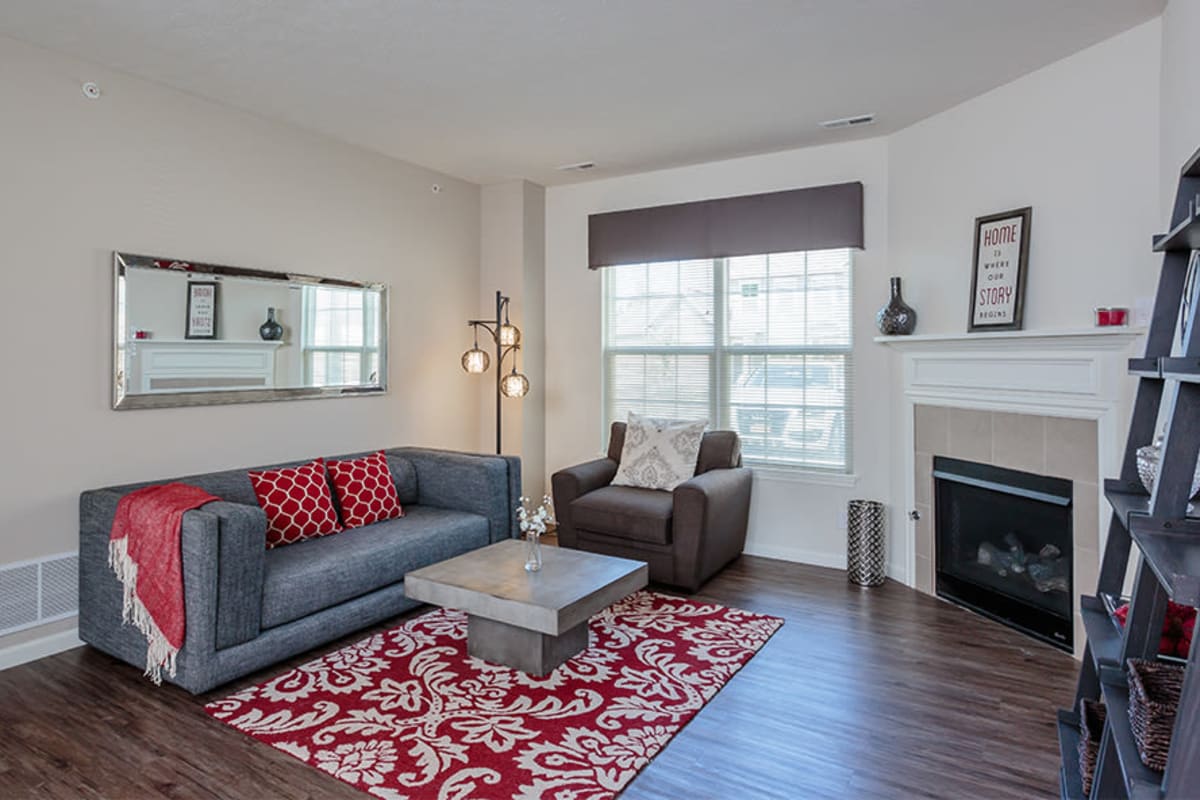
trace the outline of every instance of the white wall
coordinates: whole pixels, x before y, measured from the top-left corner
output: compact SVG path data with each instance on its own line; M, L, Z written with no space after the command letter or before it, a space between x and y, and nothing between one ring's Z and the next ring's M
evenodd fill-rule
M967 327L974 217L1028 205L1034 208L1023 328L1030 331L1090 327L1096 305L1133 306L1153 299L1160 259L1149 250L1150 236L1163 227L1158 210L1158 90L1161 24L1155 19L890 136L889 245L892 271L905 278L906 298L919 311L918 333L963 333ZM912 525L903 517L913 500L905 497L903 421L892 408L892 525ZM892 548L891 574L906 577L899 548ZM892 366L892 392L900 392L899 355ZM1116 434L1123 445L1127 422L1124 416Z
M919 333L964 332L967 320L974 217L1028 205L1034 207L1024 327L1031 330L1091 326L1094 306L1132 305L1137 298L1152 295L1158 261L1147 245L1162 224L1155 204L1158 176L1158 84L1160 23L1156 19L890 136L890 248L893 272L905 277L906 298L920 312Z
M1200 35L1200 0L1169 0L1162 17L1161 104L1160 124L1161 160L1161 229L1165 230L1172 206L1180 167L1200 146L1200 102L1196 101L1200 87L1200 47L1197 40Z
M473 449L479 441L478 400L459 381L464 319L475 310L479 289L479 187L0 37L0 176L0 255L7 301L0 323L5 359L0 446L6 465L0 485L0 563L76 549L78 493L84 489L121 482L408 443ZM390 393L381 397L117 412L110 410L112 249L224 263L387 282L391 286ZM83 80L96 80L105 92L99 101L86 100L78 89Z
M218 295L217 332L219 340L256 341L260 338L259 329L265 320L268 308L276 309L276 320L284 326L284 339L275 351L274 386L282 387L303 385L303 366L300 342L301 291L299 286L248 278L224 277ZM131 340L135 330L147 331L153 340L184 340L186 332L188 282L193 279L204 280L186 272L134 267L126 272L126 327ZM142 378L139 349L135 347L130 352L127 372L130 387L139 387Z
M186 334L187 304L187 284L193 280L205 281L212 278L181 271L134 267L126 272L126 319L129 333L139 328L149 332L154 340L183 340ZM217 311L217 338L222 340L259 341L259 327L265 322L268 307L276 308L278 321L290 320L286 332L290 337L299 333L300 295L299 286L292 287L285 283L235 277L223 277L220 281Z
M887 301L887 156L885 140L879 139L732 160L552 188L546 191L546 369L549 380L546 401L546 464L549 472L598 456L607 440L601 421L601 275L587 269L587 215L596 212L853 181L864 182L866 248L855 257L854 335L855 339L854 465L860 476L857 485L843 486L797 481L761 470L756 476L747 549L749 553L844 567L844 533L838 523L847 498L887 496L887 473L875 463L888 441L887 397L877 389L888 369L888 354L871 345L875 311Z
M901 484L900 423L892 397L901 387L896 360L886 347L873 343L875 311L886 301L888 275L903 276L906 300L919 311L918 334L966 331L974 217L1026 205L1035 207L1024 326L1029 330L1089 327L1096 305L1127 305L1153 295L1157 263L1147 244L1161 226L1157 208L1160 22L1154 20L892 135L872 140L733 160L553 188L547 191L547 329L555 333L547 339L547 466L550 471L594 456L601 449L600 276L586 269L586 220L589 213L854 180L866 184L866 248L855 265L855 402L854 441L856 485L847 487L785 481L762 473L756 479L748 552L834 566L844 565L843 509L850 496L888 500L897 542L909 503ZM903 560L893 547L891 573L904 579Z
M491 319L495 312L495 291L500 290L510 297L510 321L522 331L521 348L516 354L517 368L530 380L530 392L523 398L502 398L502 444L504 452L522 456L523 494L539 499L545 487L545 446L544 401L546 391L545 350L544 238L545 198L543 187L526 181L512 181L483 187L481 210L481 240L480 319ZM495 365L483 376L471 376L482 385L480 449L486 453L495 450ZM494 344L482 341L480 345L495 360ZM512 368L511 354L504 364L506 372Z
M525 209L523 223L523 255L522 320L532 334L524 344L522 352L522 366L531 383L530 393L522 400L523 426L522 436L523 482L525 496L536 499L549 492L549 476L546 465L546 414L545 403L547 383L546 358L546 342L550 335L546 325L545 188L527 181L522 183L523 204Z

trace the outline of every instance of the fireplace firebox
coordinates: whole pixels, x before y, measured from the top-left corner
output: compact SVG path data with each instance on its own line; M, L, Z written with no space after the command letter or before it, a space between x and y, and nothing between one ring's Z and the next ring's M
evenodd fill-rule
M1073 650L1073 578L1072 483L1068 480L1034 474L941 456L933 458L935 517L936 594L1065 650Z

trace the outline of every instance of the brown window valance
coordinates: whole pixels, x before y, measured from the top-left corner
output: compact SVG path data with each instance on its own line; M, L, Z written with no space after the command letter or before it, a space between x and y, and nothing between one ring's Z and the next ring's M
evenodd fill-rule
M863 183L849 183L619 211L589 215L589 265L591 269L613 265L852 247L863 248Z

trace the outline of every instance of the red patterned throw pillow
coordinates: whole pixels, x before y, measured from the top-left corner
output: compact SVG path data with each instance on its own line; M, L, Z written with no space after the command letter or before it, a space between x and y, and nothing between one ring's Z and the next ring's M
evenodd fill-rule
M348 529L363 526L379 521L403 516L403 512L384 451L380 451L358 459L342 461L328 461L328 468L338 496L343 522Z
M322 459L317 459L303 466L248 472L258 502L265 512L268 520L267 548L294 543L307 539L337 533L342 530L332 499Z

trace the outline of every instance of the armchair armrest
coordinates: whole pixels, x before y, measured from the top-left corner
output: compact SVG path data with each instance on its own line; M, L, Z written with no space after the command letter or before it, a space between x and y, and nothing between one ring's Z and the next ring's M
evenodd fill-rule
M461 452L420 448L401 448L391 451L409 460L416 469L418 504L476 513L489 519L490 542L516 537L515 508L519 500L520 484L520 459L509 456L480 455Z
M554 505L557 522L557 533L560 544L567 547L574 547L576 543L576 530L571 518L570 505L574 500L583 495L609 485L617 472L618 462L610 458L601 458L564 469L554 473L551 480Z
M673 538L676 552L675 577L678 585L695 590L710 576L742 552L746 537L752 485L752 470L738 467L714 469L696 476L676 487L673 493Z

